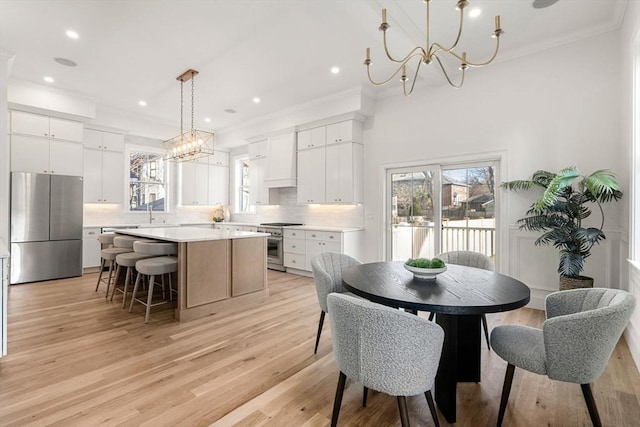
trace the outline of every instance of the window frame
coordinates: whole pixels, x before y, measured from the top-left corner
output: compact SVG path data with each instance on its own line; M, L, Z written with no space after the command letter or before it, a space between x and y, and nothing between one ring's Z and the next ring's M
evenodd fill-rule
M125 148L124 165L125 175L124 186L124 212L130 214L148 214L148 210L132 210L131 207L130 190L131 182L131 157L132 153L140 152L147 154L158 155L163 158L164 164L164 176L161 184L164 188L165 197L164 210L156 212L167 213L171 212L170 206L170 181L172 165L170 161L164 160L165 150L145 145L131 145L127 144Z

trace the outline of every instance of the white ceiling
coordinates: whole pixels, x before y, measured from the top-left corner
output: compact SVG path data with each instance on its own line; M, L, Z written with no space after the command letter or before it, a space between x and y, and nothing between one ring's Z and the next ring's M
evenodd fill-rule
M372 72L380 79L391 71L381 49L380 8L387 7L391 26L388 36L392 50L401 57L418 43L424 44L425 8L421 0L57 0L0 0L0 49L16 55L10 78L43 84L43 75L56 78L53 86L92 98L101 107L134 115L140 114L178 124L180 87L175 78L190 67L201 72L196 79L196 128L218 130L361 85L369 86L363 62L365 47L372 47ZM467 11L476 6L482 8L482 15L474 20L466 19L462 43L471 60L480 60L490 55L493 48L494 15L500 13L504 34L498 60L502 61L617 28L621 23L627 0L562 0L547 9L533 9L531 0L471 0ZM450 44L458 27L454 0L433 0L431 8L432 32L430 40ZM423 68L417 87L444 82L436 70ZM185 85L185 127L189 126L190 87ZM77 61L77 68L65 67L53 61L54 56ZM64 35L67 28L79 32L80 38L72 41ZM329 71L332 66L340 66L341 72L334 76ZM137 105L142 98L148 103L147 108ZM261 104L251 102L254 95L261 98ZM224 113L227 108L238 110L236 114ZM204 123L204 117L211 117L211 123Z

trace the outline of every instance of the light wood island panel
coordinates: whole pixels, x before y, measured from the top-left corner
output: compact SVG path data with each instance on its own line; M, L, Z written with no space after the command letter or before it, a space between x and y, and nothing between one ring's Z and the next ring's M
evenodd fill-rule
M178 243L178 266L177 277L178 301L175 310L175 318L179 321L187 321L202 318L232 307L261 300L268 296L267 281L267 258L266 238L269 234L252 232L199 229L188 227L159 228L115 230L116 232L141 237Z

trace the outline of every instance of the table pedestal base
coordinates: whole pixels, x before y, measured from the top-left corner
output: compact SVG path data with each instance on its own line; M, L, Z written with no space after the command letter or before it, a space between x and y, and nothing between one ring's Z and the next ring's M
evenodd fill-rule
M449 423L456 423L456 388L458 382L480 382L481 362L481 315L454 315L437 313L436 322L444 329L445 335L442 354L435 382L435 399L439 408Z

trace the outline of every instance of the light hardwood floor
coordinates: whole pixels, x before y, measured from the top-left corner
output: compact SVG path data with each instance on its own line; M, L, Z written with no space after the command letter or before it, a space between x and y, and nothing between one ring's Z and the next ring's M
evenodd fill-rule
M141 309L132 314L120 308L120 300L105 301L103 285L98 293L94 292L96 273L72 279L13 286L9 289L9 356L0 359L0 426L50 425L69 426L119 425L136 426L329 426L338 372L332 356L330 330L326 322L317 356L312 354L319 313L313 279L269 270L270 296L265 301L186 323L173 322L171 311L153 311L150 323L145 325ZM586 426L590 424L579 386L552 381L517 369L504 426ZM625 342L620 340L605 372L593 387L604 425L610 426L638 426L640 421L640 377ZM458 426L494 426L506 363L483 346L482 382L458 385ZM361 408L361 385L348 381L339 421L340 426L400 426L395 398L372 391L367 408ZM524 309L487 316L491 327L505 322L540 326L544 317L541 311ZM433 426L424 396L407 399L413 426ZM441 415L440 425L448 425Z

